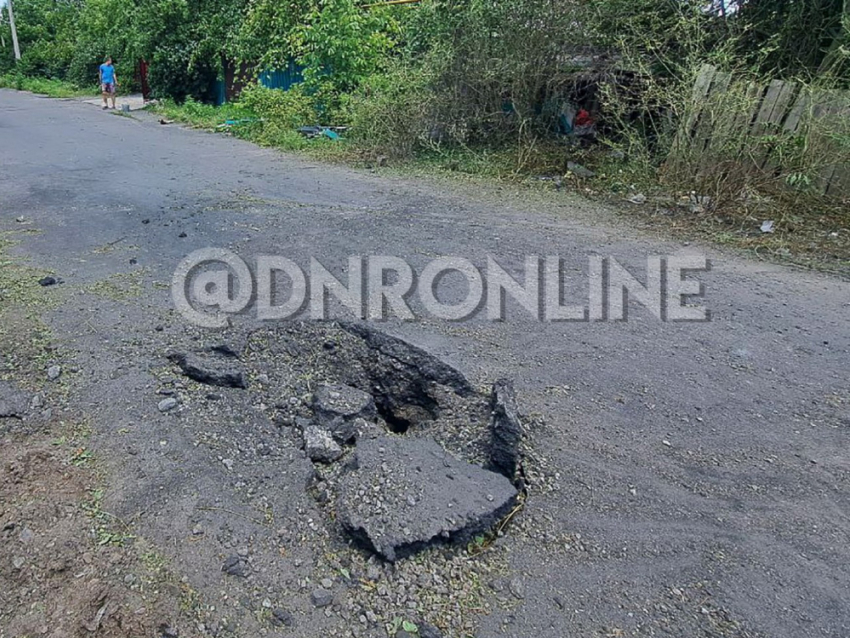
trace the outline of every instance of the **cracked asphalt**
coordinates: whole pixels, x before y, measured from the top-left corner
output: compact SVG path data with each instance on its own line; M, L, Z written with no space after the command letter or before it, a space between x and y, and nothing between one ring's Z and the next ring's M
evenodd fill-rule
M388 321L381 327L458 367L478 387L505 376L514 380L530 428L528 463L540 470L520 519L495 548L511 592L496 582L482 584L482 612L466 611L475 637L654 636L850 636L850 379L850 286L838 279L640 233L604 206L572 195L470 180L429 178L351 169L265 149L231 138L160 124L152 116L118 117L83 104L0 90L0 230L20 241L10 255L61 277L59 304L44 317L66 359L72 410L85 413L92 423L92 449L106 463L107 504L169 559L172 568L210 606L225 608L232 597L277 597L295 610L300 622L284 631L247 618L239 625L211 619L201 632L240 635L384 635L379 627L364 628L339 614L312 608L304 582L334 536L303 489L311 468L298 449L284 446L276 461L233 472L199 454L198 429L220 417L197 402L185 402L180 415L159 413L157 405L168 348L217 338L188 325L173 308L169 287L175 267L190 251L211 246L231 249L248 261L261 254L282 255L305 267L312 256L342 274L349 255L394 255L420 267L438 255L463 256L481 265L489 255L518 273L527 254L563 256L568 290L582 303L590 254L611 257L643 277L647 255L708 255L713 269L695 276L704 284L711 322L664 323L636 305L625 322L537 323L509 302L507 321ZM257 491L275 507L275 529L288 529L289 555L276 558L262 547L269 529L247 520ZM240 544L257 545L256 575L233 594L220 555ZM239 439L239 428L268 428L251 401L234 397L217 429ZM201 524L218 530L209 543L192 542L192 527ZM463 292L451 277L445 281L449 296ZM235 319L240 326L254 323L250 312Z

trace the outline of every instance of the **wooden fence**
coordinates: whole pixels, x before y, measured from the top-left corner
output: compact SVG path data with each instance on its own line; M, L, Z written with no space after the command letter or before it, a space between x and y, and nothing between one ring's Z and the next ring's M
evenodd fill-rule
M794 171L799 169L801 163L814 174L805 176L808 184L822 194L841 199L850 198L850 93L813 88L793 82L775 80L766 85L740 81L710 65L705 65L698 75L683 123L679 128L670 159L670 164L689 168L698 172L707 171L723 162L735 161L742 169L759 172L767 177L781 179L795 186ZM786 150L794 148L793 158Z

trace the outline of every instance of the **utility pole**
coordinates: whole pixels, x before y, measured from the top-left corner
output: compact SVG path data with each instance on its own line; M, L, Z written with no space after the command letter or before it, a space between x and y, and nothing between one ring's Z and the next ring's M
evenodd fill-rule
M0 46L4 49L6 48L6 44L4 34L3 25L4 23L2 7L0 7Z
M12 2L12 0L7 0L7 6L12 36L13 45L15 57L16 60L20 60L21 56L15 23Z

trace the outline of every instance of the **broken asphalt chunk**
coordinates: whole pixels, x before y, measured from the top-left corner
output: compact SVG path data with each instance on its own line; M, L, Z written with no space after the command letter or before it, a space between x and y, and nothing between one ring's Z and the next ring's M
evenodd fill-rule
M247 388L244 370L236 357L225 353L220 347L203 353L174 353L169 355L169 359L178 365L186 376L202 384L221 387Z
M247 565L242 558L235 554L229 556L224 562L222 566L222 570L225 574L243 578L247 577L248 573L248 569Z
M23 418L28 406L29 400L27 395L19 390L10 382L0 381L0 418Z
M522 427L519 417L514 387L510 380L500 379L493 385L491 400L491 444L489 469L499 473L513 481L520 466L519 447L522 437Z
M389 561L394 561L434 544L449 541L466 542L474 536L491 528L511 510L517 497L517 490L506 477L454 458L432 439L390 436L358 441L354 460L340 482L337 510L343 529L355 540Z
M330 423L339 418L352 421L359 418L370 420L374 419L377 415L376 407L373 397L369 394L352 387L343 385L325 385L318 388L314 395L313 408L317 420L324 423Z
M310 425L303 429L304 450L311 461L323 463L332 463L340 458L343 454L343 450L328 431L315 425Z

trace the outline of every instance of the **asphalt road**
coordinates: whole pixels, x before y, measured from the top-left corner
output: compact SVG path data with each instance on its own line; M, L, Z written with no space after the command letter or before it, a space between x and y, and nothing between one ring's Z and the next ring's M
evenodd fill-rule
M568 289L583 304L591 254L610 257L644 277L647 256L707 255L712 271L693 275L704 284L708 323L663 322L635 304L626 321L541 323L509 303L507 322L489 322L482 315L461 323L424 317L412 322L388 321L384 327L443 358L481 385L509 376L518 387L522 412L533 417L529 460L547 479L532 489L522 526L500 544L510 576L523 584L524 594L476 619L479 636L850 636L850 380L849 286L836 279L640 234L606 208L570 195L450 180L420 179L326 165L228 138L156 123L154 117L119 118L83 104L0 91L0 231L20 231L19 215L42 232L22 236L14 254L65 279L65 301L45 319L81 370L76 380L80 406L92 417L98 449L113 469L112 505L136 518L137 532L154 541L207 600L215 600L221 588L217 554L200 555L185 548L175 529L186 520L185 508L211 489L228 503L242 498L238 486L198 473L178 482L194 448L188 443L172 458L162 449L183 432L157 410L155 371L170 344L199 335L173 309L168 287L177 264L194 249L228 247L249 262L261 253L285 256L305 268L312 256L340 274L350 255L398 255L419 268L438 255L455 255L483 264L489 254L516 273L528 254L564 257ZM308 637L316 626L331 635L345 635L344 621L311 610L304 590L277 593L314 617L293 631ZM98 282L137 286L134 296L103 295ZM129 419L147 424L127 440L116 433ZM311 506L304 496L292 496L291 522ZM456 280L446 279L447 295L460 295ZM286 476L276 476L273 489L289 489Z

